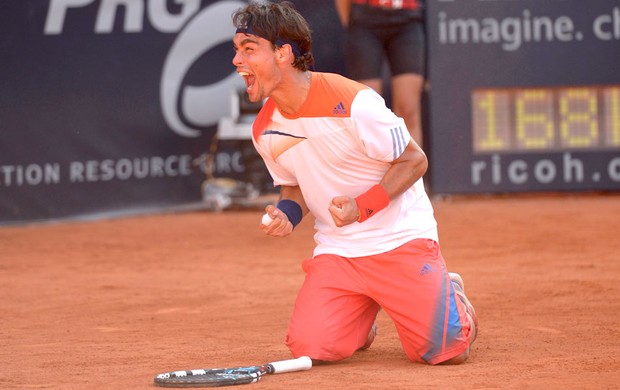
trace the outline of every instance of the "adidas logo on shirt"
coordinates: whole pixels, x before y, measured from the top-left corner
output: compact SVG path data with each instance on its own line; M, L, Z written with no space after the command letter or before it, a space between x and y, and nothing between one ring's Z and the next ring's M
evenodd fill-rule
M335 106L333 110L333 114L337 114L342 115L347 114L346 110L342 102L339 102L338 105Z

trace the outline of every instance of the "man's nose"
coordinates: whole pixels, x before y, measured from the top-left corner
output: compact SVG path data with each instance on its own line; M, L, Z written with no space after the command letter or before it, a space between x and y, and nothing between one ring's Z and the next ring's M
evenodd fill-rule
M241 54L240 56L239 51L236 51L234 56L232 60L233 65L237 66L241 64L242 63Z

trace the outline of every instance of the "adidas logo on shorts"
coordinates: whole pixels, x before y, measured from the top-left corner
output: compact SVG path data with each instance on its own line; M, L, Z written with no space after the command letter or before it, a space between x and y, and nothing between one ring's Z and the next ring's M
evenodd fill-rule
M422 267L422 268L419 273L421 275L425 275L434 272L434 270L432 266L427 263Z

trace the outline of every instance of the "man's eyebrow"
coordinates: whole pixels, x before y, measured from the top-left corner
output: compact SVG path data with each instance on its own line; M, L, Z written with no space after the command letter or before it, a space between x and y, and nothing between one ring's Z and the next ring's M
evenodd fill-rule
M235 47L247 45L245 44L257 44L259 43L258 39L247 37L243 39L242 39L238 46L237 45L233 43L233 44Z

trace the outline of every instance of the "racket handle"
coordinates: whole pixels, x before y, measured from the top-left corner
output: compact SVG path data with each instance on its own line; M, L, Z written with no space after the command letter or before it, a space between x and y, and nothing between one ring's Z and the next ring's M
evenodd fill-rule
M275 374L297 371L308 370L312 367L312 361L308 356L303 356L296 359L292 359L274 362L269 364L272 369L270 373Z

